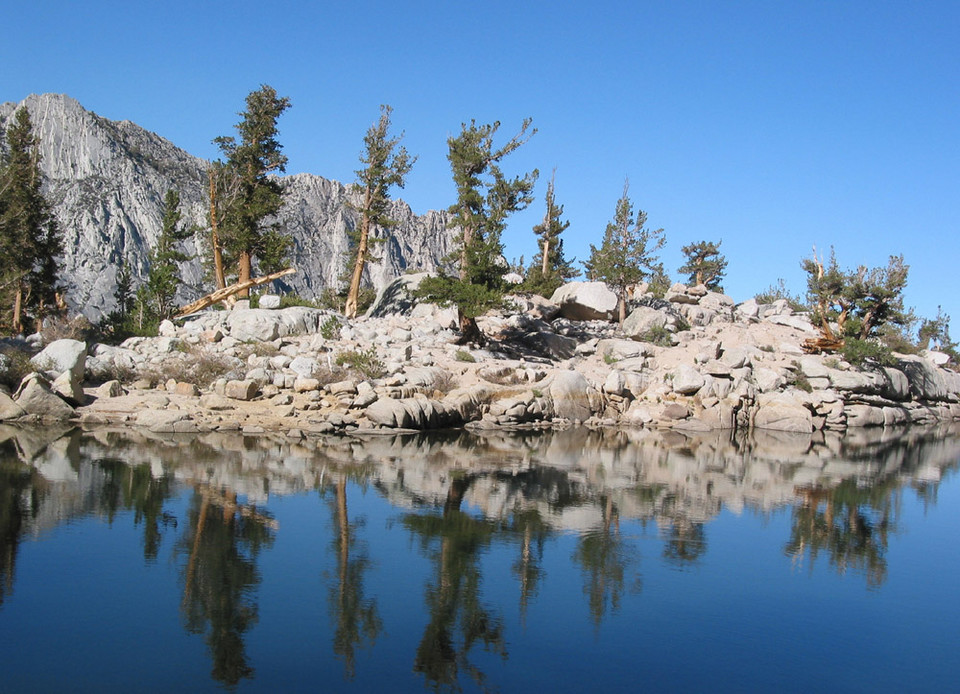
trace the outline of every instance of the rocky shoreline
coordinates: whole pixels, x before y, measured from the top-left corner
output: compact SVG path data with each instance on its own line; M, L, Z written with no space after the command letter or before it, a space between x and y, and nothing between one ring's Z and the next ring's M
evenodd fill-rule
M378 433L442 428L644 427L692 431L761 429L803 433L960 420L960 375L946 367L946 354L897 355L897 366L857 369L835 356L804 355L800 343L818 334L805 314L792 311L784 300L761 306L754 299L737 305L728 296L678 284L662 300L640 295L621 330L613 321L617 298L600 283L568 283L549 300L534 296L512 297L508 309L478 319L490 342L484 350L456 345L456 311L413 302L408 292L421 277L408 274L386 288L366 316L349 322L334 312L305 307L273 308L275 297L261 297L261 308L213 311L162 324L159 338L131 338L118 346L57 339L32 358L34 369L13 393L0 392L0 420L24 424L63 420L86 425L130 425L158 432L240 431L247 434L278 431L296 439L312 435Z

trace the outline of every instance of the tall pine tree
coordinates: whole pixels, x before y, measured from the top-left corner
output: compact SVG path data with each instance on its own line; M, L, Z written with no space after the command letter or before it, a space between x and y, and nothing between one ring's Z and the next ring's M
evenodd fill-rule
M191 257L180 249L180 244L191 236L191 231L180 224L181 220L179 192L170 189L165 196L161 232L156 245L150 252L150 266L146 284L151 312L160 320L170 318L176 311L174 300L177 291L182 283L179 263L186 261Z
M390 198L389 191L392 186L403 187L405 178L416 159L410 157L404 147L398 146L402 136L392 138L388 137L392 108L384 104L378 122L369 129L364 139L365 151L360 157L364 168L356 171L358 181L353 187L362 197L362 201L357 208L360 214L359 228L350 233L351 251L351 273L344 313L349 318L356 317L361 283L366 262L372 260L371 247L382 240L370 236L374 226L389 227L396 224L387 214Z
M634 216L633 205L628 195L629 183L625 182L622 197L618 200L614 220L607 225L601 247L590 246L591 251L589 260L584 263L589 280L605 282L618 297L619 321L621 326L626 317L626 302L628 293L633 286L649 279L662 281L663 269L657 253L665 244L664 229L651 230L645 227L647 214L639 209Z
M6 133L7 149L0 175L0 258L2 262L2 286L12 291L12 312L11 327L14 333L22 332L24 311L28 307L33 308L39 321L58 304L58 272L56 258L62 251L62 237L49 205L42 193L42 174L40 168L39 138L35 136L28 108L24 107L17 111Z
M291 105L288 97L279 97L274 89L266 84L246 97L246 111L241 113L242 121L236 125L239 141L230 135L214 139L226 158L224 173L229 180L227 187L236 190L217 211L219 241L227 251L237 258L238 283L251 279L253 259L257 258L261 271L268 273L281 269L291 239L281 233L278 223L268 221L277 214L283 203L281 183L272 174L284 172L287 159L278 140L277 119Z
M511 179L506 177L500 167L501 160L528 141L536 131L530 129L531 119L525 119L520 132L499 148L494 148L493 139L501 123L477 125L475 121L462 125L461 135L448 139L448 157L457 191L457 200L448 210L453 216L451 226L459 229L458 241L459 249L454 260L458 266L458 277L443 275L425 279L421 285L419 295L427 300L458 307L461 343L472 341L482 344L485 340L476 323L476 318L502 302L506 264L503 260L502 234L509 214L524 208L532 202L532 189L538 174L537 170Z
M523 289L549 298L564 282L579 275L579 271L574 268L573 261L566 260L563 250L563 240L559 237L570 225L570 221L561 221L564 207L555 202L555 169L547 188L545 199L546 207L543 221L532 229L538 238L538 251L526 272Z

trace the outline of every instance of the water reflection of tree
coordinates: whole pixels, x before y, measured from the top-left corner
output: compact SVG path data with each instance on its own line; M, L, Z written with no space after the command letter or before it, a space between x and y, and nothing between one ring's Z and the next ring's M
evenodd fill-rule
M172 493L172 479L168 474L155 479L148 464L132 465L114 458L100 458L95 461L105 475L100 497L103 510L107 513L108 520L112 523L118 510L129 509L134 511L134 525L144 524L143 546L145 558L149 561L157 560L162 534L161 526L175 525L177 521L169 514L164 512L163 506Z
M703 523L680 517L671 520L663 555L667 562L679 567L685 567L698 562L706 551L707 545L706 535Z
M870 587L879 587L886 580L887 572L886 554L889 535L896 530L896 506L894 502L894 492L898 486L896 480L889 480L865 489L858 487L856 480L844 480L835 489L808 488L798 489L803 502L794 508L791 535L785 549L786 553L798 560L809 554L811 568L821 551L828 551L831 563L841 575L849 568L864 573Z
M521 623L524 623L529 605L538 592L539 585L545 574L541 564L543 556L544 543L549 534L549 528L537 510L524 510L518 509L512 514L510 530L520 537L520 555L511 567L514 574L520 581L520 613Z
M40 506L39 499L45 494L43 480L31 469L22 464L6 450L0 450L0 606L2 606L6 597L12 594L14 584L17 555L24 528L24 519L32 516Z
M625 542L620 534L618 509L609 495L602 495L600 501L602 512L602 523L601 528L583 533L579 536L573 558L576 563L580 564L584 580L583 592L587 597L589 610L594 624L598 628L608 611L615 614L619 609L624 591L627 567L633 562L637 549ZM635 590L639 590L639 580L633 585Z
M495 522L474 518L460 510L464 495L475 477L464 475L455 478L451 484L442 514L410 514L404 517L404 525L419 537L423 549L434 563L434 578L426 587L426 602L431 616L416 652L414 670L423 674L432 686L459 689L458 679L462 669L481 688L485 683L485 674L469 660L470 651L479 642L487 649L506 658L503 620L483 604L480 589L482 579L479 564L480 551L489 544L497 528Z
M244 635L257 621L257 606L253 590L260 582L256 561L259 551L273 542L275 523L272 518L252 506L238 504L235 493L196 486L188 513L187 530L178 544L178 551L188 557L183 573L184 595L181 607L188 632L205 634L213 661L212 676L217 680L231 686L254 674L245 654Z
M337 580L330 590L329 603L336 622L333 642L333 649L336 655L343 660L346 678L352 679L355 673L356 649L372 646L382 629L382 623L375 600L366 598L364 592L364 575L371 564L365 548L355 535L357 530L363 523L358 521L351 522L348 515L347 494L347 475L342 473L335 485L334 520L336 531L332 544L337 558Z

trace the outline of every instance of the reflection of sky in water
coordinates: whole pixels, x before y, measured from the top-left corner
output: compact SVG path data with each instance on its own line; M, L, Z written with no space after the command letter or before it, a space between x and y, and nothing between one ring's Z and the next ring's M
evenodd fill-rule
M9 691L59 689L219 689L211 675L214 651L229 667L238 651L253 673L238 680L240 689L305 689L422 691L426 676L450 676L470 691L481 681L509 692L532 686L557 691L648 688L656 690L949 689L956 669L958 545L960 440L943 436L892 447L867 437L831 459L817 443L739 444L739 448L713 439L658 449L651 438L614 447L597 437L526 438L518 444L458 438L448 445L381 440L352 450L348 482L337 491L345 449L332 448L307 465L308 453L275 444L176 447L146 440L131 444L103 438L3 442L2 519L5 585L0 613L0 633L8 634L0 664ZM194 554L194 583L202 594L193 633L184 628L185 578ZM154 558L145 555L146 527L152 508L159 537ZM107 455L148 466L139 469L93 462ZM10 509L29 509L11 542ZM166 471L169 489L159 489L145 469ZM207 497L206 523L196 544L196 517ZM883 568L879 581L862 558L868 555ZM347 680L344 652L353 660L354 678ZM227 481L244 490L234 503ZM433 669L421 667L424 653L433 658ZM449 494L455 479L463 498ZM541 472L545 459L558 465Z

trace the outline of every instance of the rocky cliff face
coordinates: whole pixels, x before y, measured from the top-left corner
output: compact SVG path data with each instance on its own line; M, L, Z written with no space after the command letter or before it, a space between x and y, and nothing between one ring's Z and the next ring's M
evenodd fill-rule
M65 251L61 266L68 305L94 319L113 308L117 271L125 260L131 268L137 285L147 275L149 251L160 234L163 198L169 188L179 190L184 221L199 228L195 240L187 243L185 251L199 256L207 232L206 161L192 156L160 137L128 121L110 121L84 109L77 101L63 94L31 95L21 103L0 103L0 129L4 130L11 116L22 105L29 107L36 134L40 136L47 195L63 230ZM332 284L342 272L347 243L344 231L356 225L357 215L346 203L353 197L345 185L318 176L299 174L285 177L286 199L278 221L294 239L290 259L298 274L287 278L286 288L310 299ZM446 213L433 211L418 217L403 201L393 201L392 215L399 223L390 230L377 229L375 235L386 240L378 250L381 260L368 266L367 279L378 290L408 268L435 270L452 248ZM204 282L199 257L183 265L184 289L178 298L183 301L198 297L213 288Z

